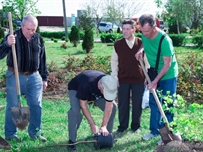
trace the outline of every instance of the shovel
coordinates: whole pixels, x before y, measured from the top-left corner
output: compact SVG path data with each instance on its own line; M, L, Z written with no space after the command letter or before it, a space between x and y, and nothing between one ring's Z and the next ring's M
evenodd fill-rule
M16 82L17 98L18 102L18 106L16 107L11 107L11 111L12 119L16 127L20 129L20 130L24 130L28 124L29 123L30 115L29 107L22 107L21 100L21 96L19 80L18 69L16 55L15 44L12 44L12 51L14 67L14 70ZM11 34L13 34L13 30L12 19L11 12L8 12L9 25L10 33Z
M181 142L182 140L181 136L179 135L181 134L174 134L173 135L172 130L173 129L169 128L169 123L167 118L163 110L158 97L156 93L155 89L152 89L151 91L153 95L159 110L163 118L165 125L163 128L159 129L160 133L161 136L164 143L165 144L166 144L174 140L177 140ZM145 76L147 80L148 84L151 84L151 81L148 75L142 60L140 59L139 61Z

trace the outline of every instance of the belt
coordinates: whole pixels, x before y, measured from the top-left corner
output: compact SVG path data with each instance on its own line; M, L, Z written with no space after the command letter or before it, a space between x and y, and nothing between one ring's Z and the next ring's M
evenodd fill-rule
M18 71L19 74L26 76L28 76L38 71L30 72L26 72ZM15 72L13 67L8 67L8 70L12 72Z

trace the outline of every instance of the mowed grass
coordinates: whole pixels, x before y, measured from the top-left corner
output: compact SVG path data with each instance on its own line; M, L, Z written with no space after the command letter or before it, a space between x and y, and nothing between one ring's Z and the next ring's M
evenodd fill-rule
M30 139L28 135L27 130L18 131L18 136L23 140L22 143L17 143L14 141L8 141L12 147L12 151L19 152L37 152L41 151L46 152L63 152L67 151L68 133L67 112L70 107L68 100L65 96L64 100L54 101L56 102L48 101L43 101L42 133L47 139L46 143L40 142L42 141L34 140ZM154 140L146 141L141 140L141 137L147 133L148 133L149 117L149 109L144 109L142 117L142 124L141 133L137 134L134 133L129 129L119 136L116 136L116 140L112 149L108 149L96 150L103 152L122 152L126 151L131 152L150 152L154 150L156 146L156 142L161 138L159 137L155 138ZM83 120L78 131L78 136L77 140L82 143L77 143L77 152L91 152L96 151L93 145L92 139L88 140L88 143L83 143L87 137L92 136L89 125L86 119L83 116ZM102 120L103 112L97 107L93 107L92 105L88 105L92 114L93 118L98 126L99 128ZM5 109L0 112L0 125L1 129L0 132L0 136L4 137L4 127ZM118 124L118 118L116 115L114 127L114 131L116 131ZM6 105L6 100L1 98L0 105ZM25 98L23 102L25 106Z

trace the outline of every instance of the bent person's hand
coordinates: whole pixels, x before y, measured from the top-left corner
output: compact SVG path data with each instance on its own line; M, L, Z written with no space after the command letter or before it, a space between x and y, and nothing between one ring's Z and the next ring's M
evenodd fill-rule
M98 129L97 125L93 124L95 125L91 125L91 131L93 134L97 134L98 133Z
M100 128L100 134L101 132L103 136L108 136L109 134L109 133L106 127L104 126Z

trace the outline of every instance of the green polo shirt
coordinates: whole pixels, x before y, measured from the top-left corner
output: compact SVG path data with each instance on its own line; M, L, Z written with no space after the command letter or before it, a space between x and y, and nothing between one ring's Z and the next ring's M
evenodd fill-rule
M178 66L175 55L174 49L171 38L167 35L163 40L161 46L161 50L159 63L158 68L158 73L163 68L164 64L163 56L164 57L171 56L172 58L171 65L169 69L165 75L163 76L161 80L170 79L178 76ZM158 48L161 37L164 33L163 31L159 30L157 36L153 39L152 40L148 38L143 35L142 36L142 40L144 48L144 52L145 52L149 63L151 68L152 67L155 68L157 55L158 51Z

